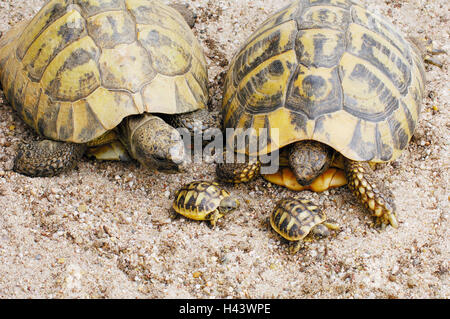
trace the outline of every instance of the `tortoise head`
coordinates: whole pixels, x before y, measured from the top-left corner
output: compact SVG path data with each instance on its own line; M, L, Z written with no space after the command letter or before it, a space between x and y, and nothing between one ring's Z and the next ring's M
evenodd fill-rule
M290 148L289 155L289 164L296 177L297 180L300 185L305 186L309 185L318 177L329 168L333 160L334 151L328 146L319 142L313 141L302 141L294 143Z
M225 215L233 211L239 207L239 201L231 196L226 196L228 197L223 198L220 203L218 208L219 212L223 215Z
M125 122L125 130L122 130L122 136L127 142L127 147L133 157L146 167L155 169L168 173L175 173L184 171L187 166L187 158L184 143L181 136L177 130L166 123L161 118L147 114L132 117Z

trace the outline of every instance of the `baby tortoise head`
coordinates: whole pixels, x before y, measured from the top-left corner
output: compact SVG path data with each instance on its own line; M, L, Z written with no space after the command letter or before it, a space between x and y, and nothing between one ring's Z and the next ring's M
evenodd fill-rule
M289 155L289 164L294 173L299 184L303 186L310 185L314 180L328 169L333 161L333 157L334 151L327 145L313 141L302 141L294 143L290 148Z
M231 212L238 208L240 204L239 205L239 201L235 198L231 196L227 197L226 197L221 200L219 205L218 210L222 215L226 215Z

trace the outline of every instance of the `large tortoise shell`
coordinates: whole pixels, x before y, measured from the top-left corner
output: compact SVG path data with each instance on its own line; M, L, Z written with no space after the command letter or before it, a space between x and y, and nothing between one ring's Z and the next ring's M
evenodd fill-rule
M11 30L0 39L0 79L7 98L23 120L43 136L56 140L80 143L89 142L115 127L127 116L147 112L173 114L189 112L205 107L207 103L207 86L208 80L206 62L200 45L185 21L177 11L155 0L50 0L31 21L22 23Z
M223 102L224 128L240 128L227 136L228 145L235 145L235 151L242 153L265 154L297 141L313 140L325 143L351 160L381 162L394 160L406 146L413 134L420 113L425 80L423 63L420 53L407 42L393 26L380 17L369 12L352 0L301 0L294 2L268 19L247 41L233 59L226 77ZM259 141L261 146L258 152L249 152L248 143L232 143L246 136L250 142L256 142L261 129L267 129L270 135L266 143Z

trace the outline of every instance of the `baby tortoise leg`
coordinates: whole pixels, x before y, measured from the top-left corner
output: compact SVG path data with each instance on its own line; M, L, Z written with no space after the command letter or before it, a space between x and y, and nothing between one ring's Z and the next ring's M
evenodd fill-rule
M216 169L216 173L218 178L222 181L228 183L232 183L236 184L250 181L259 174L261 166L261 162L255 158L251 158L245 154L244 162L237 162L238 158L232 157L234 159L230 162L231 156L227 161L227 150L223 154L223 162L217 164Z
M299 240L297 241L293 241L289 242L288 249L289 253L293 255L294 255L301 249L305 246L305 242L303 240Z
M209 219L210 223L210 227L214 229L216 225L216 224L220 217L223 217L217 209L216 210L211 213L210 212Z
M17 154L14 163L13 171L32 177L49 177L58 175L62 172L73 167L82 157L86 150L86 144L78 144L61 142L49 140L36 141L38 142L24 143L19 145Z
M311 141L301 141L293 144L289 149L289 165L293 171L299 184L305 186L310 185L314 180L328 169L333 162L334 152L330 147L322 143Z
M176 128L186 128L192 135L200 133L204 133L207 129L215 128L220 129L221 126L218 112L210 112L206 109L200 109L193 112L172 115L168 116L167 121L170 125Z
M172 208L169 212L169 216L170 220L174 221L175 220L179 219L181 215L180 214L176 212L174 208Z
M433 56L446 53L444 52L446 51L435 49L433 49L429 54L425 56L424 61L426 63L431 64L438 67L442 69L443 67L443 62Z
M348 182L348 186L353 193L363 204L377 219L377 224L381 224L383 227L389 224L395 228L399 226L396 218L395 205L393 199L393 194L378 180L376 178L370 166L365 162L358 162L346 159L345 166Z

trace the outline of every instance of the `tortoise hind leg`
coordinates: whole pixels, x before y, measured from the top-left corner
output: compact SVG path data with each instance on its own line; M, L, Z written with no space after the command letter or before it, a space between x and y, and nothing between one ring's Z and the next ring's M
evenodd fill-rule
M395 228L399 227L396 217L395 206L392 192L383 185L381 181L377 180L373 172L368 163L352 161L347 159L345 162L345 169L348 181L348 186L353 193L362 203L377 219L377 223L384 225L390 224Z
M18 151L14 163L13 171L32 177L48 177L55 176L68 169L73 167L77 161L79 161L83 155L86 149L86 145L60 142L48 140L19 144Z

